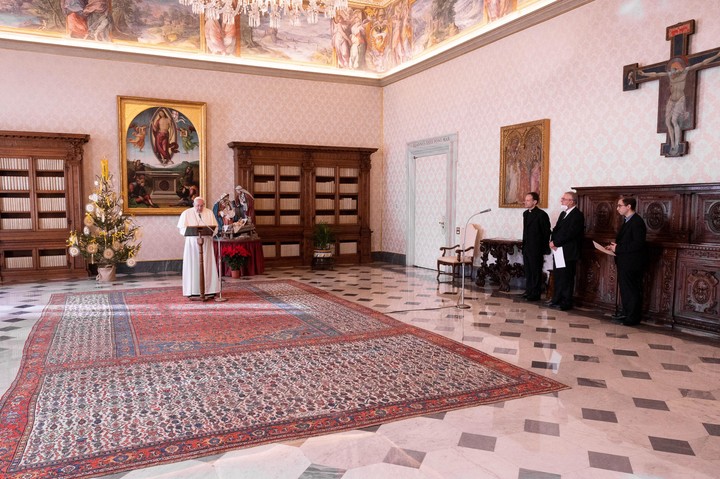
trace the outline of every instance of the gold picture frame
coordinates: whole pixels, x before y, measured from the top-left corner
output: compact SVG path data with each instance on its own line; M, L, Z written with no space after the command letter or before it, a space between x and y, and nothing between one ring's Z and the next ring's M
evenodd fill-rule
M118 119L123 207L124 214L143 215L178 215L185 209L191 206L194 197L206 195L206 103L118 96Z
M528 192L534 191L538 193L540 197L539 207L547 208L548 200L550 119L544 119L536 121L501 127L499 208L524 208L524 198Z

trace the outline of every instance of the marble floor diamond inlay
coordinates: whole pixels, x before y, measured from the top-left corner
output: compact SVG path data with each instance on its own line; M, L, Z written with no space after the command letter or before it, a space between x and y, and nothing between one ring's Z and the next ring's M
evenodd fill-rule
M720 465L720 342L672 334L649 325L633 328L614 324L599 314L577 309L565 312L547 308L541 303L522 301L518 295L494 295L491 287L480 289L467 281L464 302L470 309L455 308L460 300L459 289L449 284L436 284L434 271L377 263L369 265L339 266L333 271L311 271L307 268L271 268L259 279L291 278L387 314L399 320L442 335L529 370L567 384L571 390L426 416L335 434L232 451L203 458L116 474L103 479L183 478L214 479L447 479L611 479L628 477L662 479L716 479ZM17 372L25 341L52 293L114 288L149 288L181 285L179 274L121 274L111 286L86 279L3 285L0 289L0 392L8 390Z

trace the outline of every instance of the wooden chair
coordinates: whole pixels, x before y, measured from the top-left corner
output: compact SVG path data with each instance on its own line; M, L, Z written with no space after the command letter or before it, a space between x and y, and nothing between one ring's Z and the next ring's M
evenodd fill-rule
M461 249L460 244L445 247L440 247L442 254L437 260L437 282L441 284L440 275L451 275L452 279L448 282L452 282L461 277L461 272L460 268L468 265L472 268L478 249L476 244L478 237L478 227L474 223L468 226L466 234L461 235L461 240L464 235L464 243Z

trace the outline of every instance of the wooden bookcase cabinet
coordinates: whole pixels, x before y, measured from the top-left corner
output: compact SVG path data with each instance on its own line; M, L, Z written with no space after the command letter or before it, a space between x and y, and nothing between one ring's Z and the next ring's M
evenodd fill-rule
M577 296L582 303L612 311L619 300L616 285L617 272L613 258L595 250L592 239L604 245L614 240L622 221L615 208L619 195L632 195L638 199L638 212L646 223L649 259L645 277L644 313L646 318L675 329L686 329L700 332L720 338L720 183L594 187L577 187L580 208L586 219L585 241L577 276Z
M280 265L311 265L313 253L312 233L314 224L324 222L331 225L335 236L334 255L338 263L362 263L370 261L369 192L369 174L371 166L371 155L377 150L369 148L339 147L233 142L228 145L234 151L235 181L253 193L255 200L255 220L258 233L261 238L266 263Z
M29 132L0 131L0 281L25 280L53 277L82 275L86 272L82 259L70 257L67 252L66 243L70 230L82 227L83 212L81 195L83 148L90 135Z

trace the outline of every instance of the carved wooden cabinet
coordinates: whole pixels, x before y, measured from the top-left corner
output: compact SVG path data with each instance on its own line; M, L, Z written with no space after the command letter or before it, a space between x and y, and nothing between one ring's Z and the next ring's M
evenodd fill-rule
M81 193L83 148L90 135L0 131L0 280L29 280L42 278L84 274L85 267L81 258L72 258L67 254L66 241L71 229L81 228L83 215Z
M622 223L615 206L620 195L636 196L638 203L637 211L646 223L649 254L649 262L645 278L645 317L658 323L680 329L691 329L720 337L720 284L720 183L707 184L692 184L598 187L577 187L580 209L585 213L586 223L585 243L577 277L577 296L582 303L612 310L618 300L616 285L617 273L613 258L594 249L592 240L605 244L613 241Z
M261 238L266 263L280 265L311 265L313 253L312 232L315 223L325 222L332 226L336 242L333 246L336 261L340 263L362 263L370 261L371 251L369 220L369 175L372 155L377 149L364 148L274 144L239 142L227 144L234 152L235 180L254 195L256 229Z

